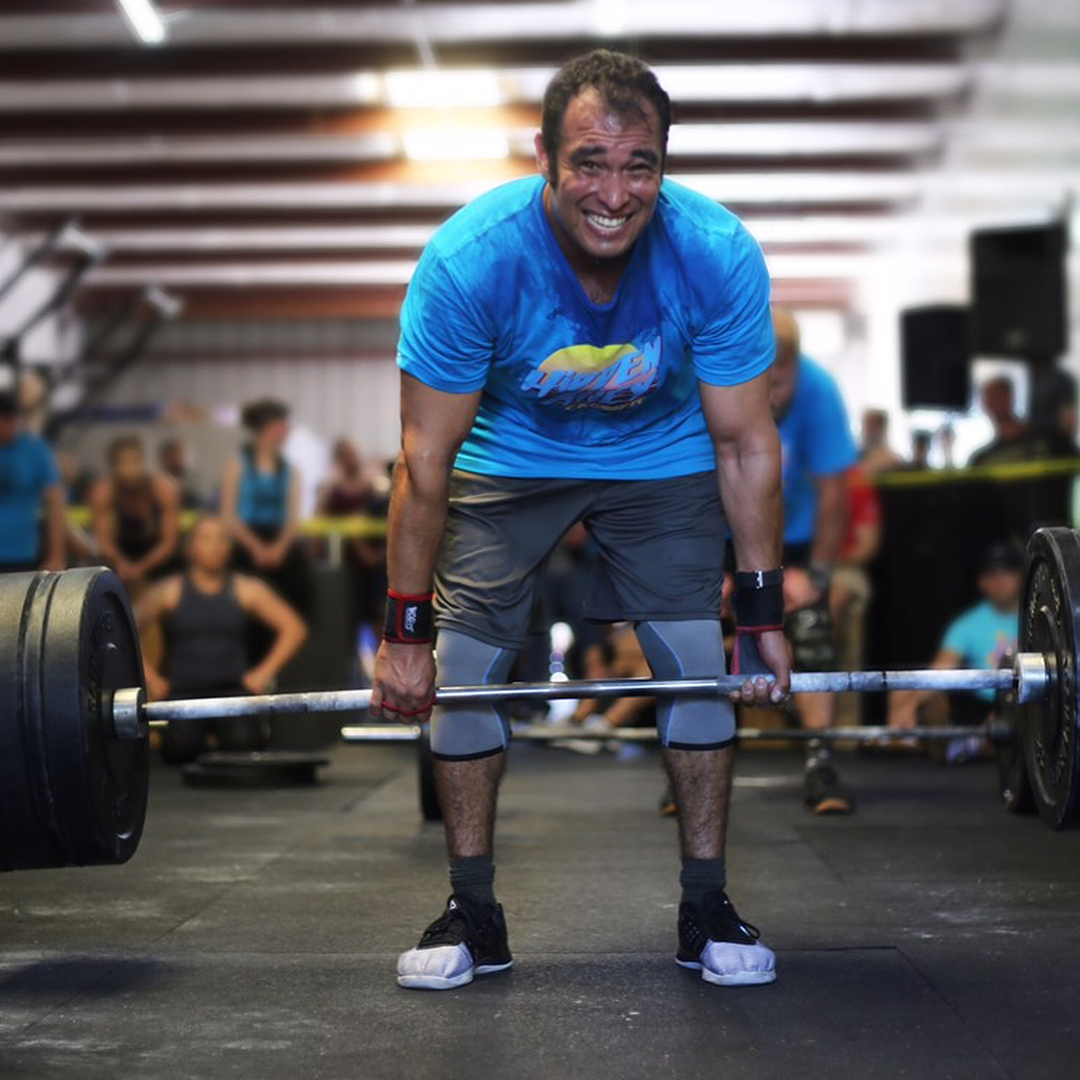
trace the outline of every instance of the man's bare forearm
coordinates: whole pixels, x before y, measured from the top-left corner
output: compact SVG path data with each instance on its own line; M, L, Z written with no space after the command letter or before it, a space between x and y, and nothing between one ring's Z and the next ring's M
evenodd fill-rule
M408 595L418 595L431 591L436 563L446 524L451 465L450 461L441 457L435 460L410 455L403 450L395 466L388 529L387 559L390 589Z
M756 433L745 439L717 445L718 476L721 496L735 548L738 568L743 570L766 569L780 566L782 554L783 515L780 446L777 432L773 429Z

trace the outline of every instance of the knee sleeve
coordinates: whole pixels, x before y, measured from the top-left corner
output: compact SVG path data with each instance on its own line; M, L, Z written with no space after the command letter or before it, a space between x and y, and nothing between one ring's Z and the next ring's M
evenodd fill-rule
M438 707L434 712L431 727L431 741L433 756L446 760L466 760L488 756L504 751L509 744L509 717L504 705L463 703ZM437 660L438 682L439 686L471 686L506 682L515 656L513 651L493 646L455 631L443 629L439 632L437 642Z
M717 677L726 671L721 624L714 620L684 620L680 621L648 621L637 624L636 630L639 642L656 679ZM659 699L657 704L658 732L662 745L671 749L702 750L718 749L732 743L735 733L734 705L724 697L714 693L701 697Z

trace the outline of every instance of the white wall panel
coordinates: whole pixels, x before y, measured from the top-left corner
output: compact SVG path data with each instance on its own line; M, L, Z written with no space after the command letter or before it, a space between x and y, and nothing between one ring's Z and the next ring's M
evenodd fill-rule
M367 455L389 458L396 453L399 438L398 397L398 372L391 356L384 359L338 357L243 359L149 359L124 377L109 395L111 404L188 403L206 409L222 423L234 418L244 403L259 397L276 396L289 403L296 424L306 427L330 443L341 434L354 438Z

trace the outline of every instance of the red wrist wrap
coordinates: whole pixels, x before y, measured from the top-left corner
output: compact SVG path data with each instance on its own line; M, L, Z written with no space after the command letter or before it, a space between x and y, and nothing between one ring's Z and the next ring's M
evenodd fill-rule
M396 644L431 644L434 635L433 593L414 595L404 594L388 589L383 639Z

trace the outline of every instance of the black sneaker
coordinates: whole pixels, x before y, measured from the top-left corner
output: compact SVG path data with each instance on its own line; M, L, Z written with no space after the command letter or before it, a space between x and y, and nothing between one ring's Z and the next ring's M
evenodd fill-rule
M500 905L479 903L464 896L452 895L444 913L426 929L417 947L400 955L398 963L397 985L407 988L440 990L449 989L469 984L475 976L507 970L512 965L503 910Z
M807 808L817 815L834 814L850 814L854 808L853 802L840 783L838 775L831 765L820 764L807 769L804 781L804 797Z
M760 931L740 918L724 891L718 891L707 894L700 907L685 902L680 905L678 920L679 946L676 961L681 967L700 971L704 980L715 985L728 986L762 985L776 981L775 954L760 942Z

